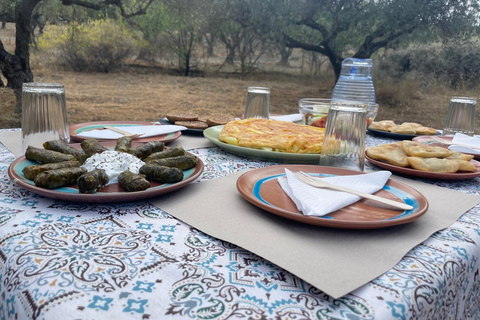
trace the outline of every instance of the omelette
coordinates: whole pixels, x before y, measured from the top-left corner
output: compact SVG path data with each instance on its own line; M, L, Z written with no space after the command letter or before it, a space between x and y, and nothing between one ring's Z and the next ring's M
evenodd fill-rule
M220 141L233 145L250 148L271 151L302 154L320 154L324 136L324 129L312 126L305 125L284 121L277 121L265 119L249 118L228 122L221 131L218 137Z

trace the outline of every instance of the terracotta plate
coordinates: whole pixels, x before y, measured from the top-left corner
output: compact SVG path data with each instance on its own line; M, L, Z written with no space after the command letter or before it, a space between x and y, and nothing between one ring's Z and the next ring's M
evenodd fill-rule
M414 141L423 144L431 146L437 146L441 147L448 148L448 145L444 144L433 139L432 137L428 136L421 136L411 139ZM439 136L437 137L450 142L454 139L453 138L452 136ZM464 152L462 153L473 155L475 160L480 160L480 153L470 153Z
M423 178L435 179L442 180L459 180L475 178L480 176L480 162L474 160L470 160L478 170L475 172L467 172L447 173L443 173L431 172L423 171L411 168L405 168L397 166L376 160L372 159L366 153L365 155L366 159L377 166L384 169L397 173L405 175Z
M230 153L240 156L268 161L288 163L314 164L318 164L320 159L320 154L298 154L282 152L278 152L249 148L227 144L219 140L218 136L224 126L218 126L210 127L204 130L204 136L217 146Z
M125 121L97 121L93 122L83 123L71 125L69 129L70 133L70 138L75 141L82 141L88 138L77 136L82 132L95 129L101 129L106 125L114 127L119 127L120 129L123 127L145 125L152 125L152 122ZM183 134L180 131L172 133L166 134L144 138L134 138L135 141L140 142L147 142L157 140L166 143L170 142L179 138ZM112 141L110 140L106 140L96 139L102 141Z
M199 158L196 167L184 171L184 179L179 182L171 184L161 184L150 180L151 187L144 191L132 192L127 192L117 183L109 185L101 189L97 193L91 194L80 194L75 185L50 190L42 188L36 187L33 181L25 178L22 171L25 166L39 163L30 161L21 156L14 161L9 167L8 174L11 179L20 186L31 191L43 196L56 199L79 202L101 203L110 202L123 202L140 200L171 192L184 186L192 182L203 172L204 166L203 162ZM102 142L103 145L113 149L115 142ZM80 149L80 144L72 144L72 146ZM142 143L133 143L137 145Z
M384 188L375 194L387 198L404 202L415 207L409 211L402 211L389 209L376 202L363 200L322 217L306 216L299 212L292 200L286 195L278 183L276 178L285 176L285 167L294 172L301 170L315 176L350 175L363 174L362 172L330 167L306 165L277 165L248 171L237 180L237 189L244 198L256 206L276 215L289 219L313 225L337 228L360 229L370 229L387 227L407 223L415 220L422 216L428 209L428 203L425 197L414 189L406 185L389 179Z
M424 135L419 135L403 134L377 130L367 128L367 132L376 135L399 140L410 140L416 137L422 136L426 136ZM438 132L437 130L437 135L440 134L439 130Z

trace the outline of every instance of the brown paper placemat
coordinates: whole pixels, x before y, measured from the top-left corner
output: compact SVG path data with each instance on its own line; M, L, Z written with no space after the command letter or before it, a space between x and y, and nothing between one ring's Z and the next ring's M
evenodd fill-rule
M181 145L186 150L198 148L202 148L211 147L215 145L203 136L204 135L192 136L182 135L177 139L166 145L172 147L176 145ZM0 142L11 152L17 157L23 155L21 151L21 131L2 131L0 134Z
M149 201L154 205L196 228L212 236L230 242L246 249L278 265L333 297L338 298L360 287L389 270L408 252L435 232L451 225L464 213L480 202L480 196L467 194L399 177L393 178L409 185L419 191L428 199L430 207L426 214L412 223L383 229L369 230L352 230L332 229L307 225L281 218L260 209L247 202L236 190L236 179L244 172L238 172L226 177L193 184L175 192L175 195L166 195Z

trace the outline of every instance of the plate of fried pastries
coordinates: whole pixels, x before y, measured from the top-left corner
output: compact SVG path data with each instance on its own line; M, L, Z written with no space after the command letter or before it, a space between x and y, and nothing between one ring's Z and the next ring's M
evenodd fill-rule
M480 162L473 160L473 155L466 154L449 150L447 148L436 146L427 146L414 141L406 140L403 141L371 147L366 150L366 158L372 163L381 168L389 170L401 174L424 178L450 180L459 180L473 178L480 176Z
M433 135L437 135L441 133L433 128L425 126L421 124L414 122L404 122L401 124L395 124L395 122L391 120L383 120L381 121L375 121L370 124L367 129L368 132L378 135L394 139L403 140L411 139L418 136Z
M151 141L147 143L132 142L127 144L133 152L124 151L118 148L126 146L119 144L121 138L116 142L112 141L100 142L94 139L87 139L81 143L67 144L59 140L46 142L43 148L37 148L29 147L24 155L12 162L8 169L8 175L17 185L40 195L59 200L96 203L136 201L168 193L183 187L192 182L203 172L204 166L202 161L193 155L188 153L180 146L169 148L165 147L161 141ZM90 170L86 164L90 158L98 154L103 154L115 150L121 155L127 154L137 160L142 159L146 172L140 167L140 175L130 172L131 159L111 158L114 170L128 166L118 177L118 182L109 183L109 177L104 175L110 169L100 170ZM190 159L188 164L181 157ZM105 165L108 159L102 161ZM164 169L157 170L159 166Z
M319 164L321 148L323 143L324 129L286 121L281 121L262 119L241 119L229 122L226 126L216 126L205 129L204 136L220 148L230 153L240 156L268 161L290 163L313 164Z

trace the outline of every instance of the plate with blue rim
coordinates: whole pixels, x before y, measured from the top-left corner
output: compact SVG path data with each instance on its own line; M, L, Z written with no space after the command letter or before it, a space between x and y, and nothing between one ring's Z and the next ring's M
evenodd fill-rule
M321 217L303 215L292 201L284 192L277 181L278 178L285 176L285 167L293 172L302 171L318 178L339 175L352 175L365 174L362 172L338 168L309 165L277 165L268 167L251 170L243 174L237 181L237 190L247 201L269 213L291 220L312 225L335 228L356 229L372 229L389 227L414 222L428 211L428 201L423 195L413 188L405 184L389 179L383 189L374 194L389 199L403 202L413 206L412 210L405 211L397 210L370 200L363 199L351 205Z

